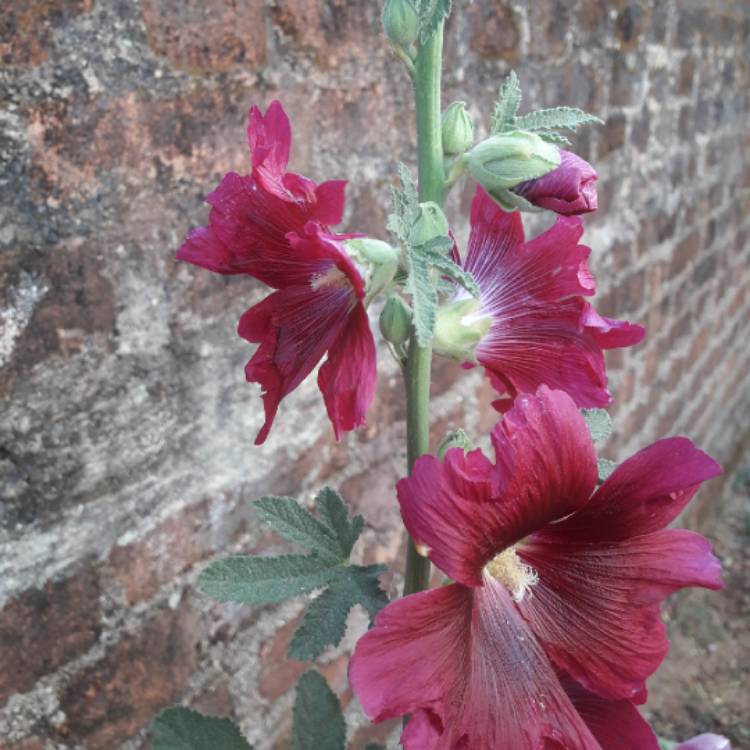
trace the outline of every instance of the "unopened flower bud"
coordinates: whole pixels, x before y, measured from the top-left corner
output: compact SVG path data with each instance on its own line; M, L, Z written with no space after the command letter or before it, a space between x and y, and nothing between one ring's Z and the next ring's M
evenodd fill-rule
M449 449L457 447L461 448L466 452L470 451L474 446L464 430L460 428L448 432L439 445L437 451L437 456L441 461Z
M465 102L460 101L452 103L443 113L441 119L443 151L447 154L461 154L471 147L473 140L473 124L472 119L466 108Z
M409 239L411 245L416 246L422 245L439 236L447 236L449 231L449 224L447 219L441 208L435 202L426 202L419 205L420 213L410 232Z
M592 166L572 152L561 150L561 162L559 166L542 177L530 180L514 187L513 192L540 208L551 210L563 215L576 215L597 210L597 191L596 187L597 175Z
M407 304L399 297L395 295L388 299L381 313L379 321L381 332L386 340L397 345L405 343L408 339L410 334L412 318L411 311Z
M380 265L393 262L398 262L399 253L397 249L385 242L377 239L365 237L347 240L345 243L348 250L354 253L361 261Z
M545 141L536 134L524 131L515 131L510 133L491 136L474 147L467 155L468 168L473 178L488 191L507 189L534 178L540 177L556 168L561 162L560 150L554 145Z
M443 305L438 309L433 340L433 349L435 353L461 362L473 362L475 358L474 354L476 347L491 327L492 321L491 317L480 312L480 302L473 298L466 298Z
M402 47L407 47L417 39L419 24L417 12L411 0L386 0L382 18L382 22L385 34L390 41Z

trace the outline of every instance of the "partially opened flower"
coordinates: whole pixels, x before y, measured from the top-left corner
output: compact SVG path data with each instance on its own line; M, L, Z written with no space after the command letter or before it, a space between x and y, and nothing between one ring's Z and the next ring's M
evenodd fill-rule
M331 181L317 185L303 176L286 171L291 142L290 123L280 103L272 102L264 116L256 106L249 113L248 139L252 154L251 175L227 174L217 189L206 198L212 207L208 225L192 231L177 252L177 258L222 274L247 274L278 290L242 315L238 334L260 346L245 368L247 380L262 385L266 422L256 438L256 445L265 441L282 398L296 388L328 352L328 357L317 378L336 436L363 423L375 386L375 348L363 302L365 294L363 278L342 247L345 236L332 234L328 226L341 222L344 206L345 181Z
M505 212L478 186L471 210L471 231L464 268L472 274L480 290L478 301L458 287L454 297L439 310L434 344L436 352L464 361L483 365L496 389L508 397L494 404L501 410L507 410L518 393L533 393L542 384L565 391L582 407L600 407L610 403L603 350L636 344L644 337L644 330L641 326L601 317L583 297L595 294L595 281L586 264L591 249L579 244L583 229L581 219L574 217L559 217L551 228L536 238L525 242L522 221L519 212Z
M564 673L584 690L608 701L644 701L646 679L664 658L668 646L658 604L669 593L686 586L720 587L720 567L705 538L688 531L664 529L696 492L701 482L719 473L720 466L682 437L660 441L625 461L596 492L596 458L585 423L570 396L541 387L536 395L524 395L491 434L497 460L494 465L480 450L449 449L443 462L428 455L417 460L412 476L399 482L398 493L404 523L420 549L456 583L405 598L386 607L357 646L350 669L351 683L367 714L377 721L405 714L413 715L402 739L407 750L494 750L499 747L517 750L583 750L605 747L582 718L557 674Z
M598 202L596 185L597 174L590 164L570 151L560 150L561 161L559 166L541 177L522 183L511 189L537 207L550 210L563 215L576 215L597 210Z

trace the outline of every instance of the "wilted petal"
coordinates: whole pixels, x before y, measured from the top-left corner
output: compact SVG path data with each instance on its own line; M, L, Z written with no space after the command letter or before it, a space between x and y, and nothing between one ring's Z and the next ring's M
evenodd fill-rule
M362 304L357 304L352 312L346 325L329 351L326 362L320 369L318 378L319 388L323 394L329 416L338 440L343 432L352 430L364 423L365 416L374 396L377 376L376 369L376 352L367 314Z

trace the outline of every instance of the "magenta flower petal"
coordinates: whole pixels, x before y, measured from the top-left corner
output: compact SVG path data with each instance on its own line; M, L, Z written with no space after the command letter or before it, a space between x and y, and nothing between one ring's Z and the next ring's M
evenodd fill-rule
M598 407L610 404L603 349L633 344L643 336L643 328L598 316L584 298L595 293L595 282L588 268L589 248L579 244L583 229L581 220L574 217L559 217L555 225L538 237L524 243L522 222L518 212L506 213L479 186L472 205L472 228L464 267L473 275L480 289L480 309L475 315L491 318L490 329L476 347L475 357L488 373L494 386L511 401L520 393L534 393L541 384L568 392L579 406ZM511 404L498 403L498 408L504 412Z
M501 550L515 543L534 530L569 514L586 502L596 483L596 458L590 438L580 413L568 395L541 387L537 396L523 396L494 431L492 436L497 462L494 466L477 450L465 455L461 449L450 450L442 463L430 455L419 458L411 476L399 481L397 491L405 525L417 543L427 548L430 559L450 577L471 587L482 584L482 568Z
M723 473L721 466L709 456L695 447L691 441L683 437L674 437L661 440L635 454L617 467L582 510L561 525L567 537L590 541L618 541L660 530L674 520L695 494L702 483Z
M602 750L658 750L659 746L657 738L650 727L633 704L626 700L607 700L588 692L572 680L563 678L562 683L573 704L601 746Z
M560 150L561 162L559 166L542 177L525 182L515 187L513 191L537 207L547 209L565 215L573 215L596 211L598 204L596 184L597 174L591 165L570 151Z
M731 750L731 742L725 737L710 733L704 733L676 746L674 750Z
M643 702L646 696L645 679L657 669L667 652L668 643L659 608L662 599L677 589L689 586L720 587L720 566L710 552L710 543L693 532L665 530L613 543L600 543L590 540L578 542L553 525L529 537L518 549L519 558L539 576L529 595L519 602L518 607L552 660L585 687L603 697ZM608 523L615 526L618 520L614 516Z
M599 746L571 704L543 652L519 616L506 589L489 578L485 586L473 590L456 584L410 596L389 605L377 616L375 626L358 643L350 664L350 682L366 713L376 721L407 714L415 714L415 726L407 725L401 740L407 750L474 750L562 748L566 750L600 750Z
M343 249L342 240L354 235L333 235L328 228L343 218L345 181L336 180L318 184L300 175L286 171L291 145L291 127L280 102L272 102L265 115L255 106L249 112L248 139L252 154L252 173L246 177L230 172L206 199L211 207L208 226L193 230L177 252L177 258L222 274L246 274L278 290L242 316L238 333L250 342L261 344L245 368L247 380L261 384L266 419L255 444L265 441L281 400L302 382L328 351L328 361L320 372L319 383L337 437L363 423L365 412L373 397L375 382L375 350L364 307L364 280Z
M336 437L363 424L366 412L374 396L377 376L376 367L376 352L367 314L363 306L359 303L350 315L346 326L330 349L326 361L319 371L318 381Z

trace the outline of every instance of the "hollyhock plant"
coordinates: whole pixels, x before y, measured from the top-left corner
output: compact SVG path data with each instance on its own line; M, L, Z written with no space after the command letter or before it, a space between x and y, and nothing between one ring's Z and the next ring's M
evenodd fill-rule
M480 450L449 449L443 462L430 455L417 459L412 475L397 484L403 520L416 544L455 583L392 603L377 616L375 627L360 640L351 663L350 679L365 710L375 721L414 713L401 741L408 750L511 747L518 750L599 748L595 727L588 728L553 670L558 670L600 700L620 702L620 720L631 726L635 716L625 704L646 700L645 680L664 658L668 646L658 604L668 594L687 585L720 589L720 567L704 538L691 532L664 529L706 480L720 473L720 466L682 437L659 441L623 463L596 492L596 458L587 427L569 395L541 387L537 394L520 397L491 435L497 461L493 465Z
M642 340L645 331L641 326L601 317L583 297L595 294L595 281L588 268L589 248L579 244L583 231L581 219L574 217L559 217L552 227L536 238L525 242L520 213L503 211L479 185L471 207L471 232L463 268L472 275L480 290L478 301L459 287L451 301L439 310L434 347L436 352L470 363L477 362L484 367L497 390L506 397L495 404L500 410L507 409L519 393L533 393L542 384L568 392L580 407L601 407L610 403L603 350L633 345Z
M291 126L281 104L274 100L264 116L256 106L250 109L248 131L252 167L250 176L228 173L207 200L211 207L209 225L192 231L177 252L177 258L222 274L246 274L277 290L243 314L237 331L242 338L260 345L246 367L246 379L261 384L266 418L255 444L264 443L272 426L280 401L305 379L327 352L328 357L317 378L336 437L362 424L375 390L375 348L364 305L365 281L345 250L342 242L353 235L333 235L329 227L342 221L345 181L331 181L317 185L301 175L286 171L291 145Z
M475 142L476 105L441 99L443 28L452 3L432 0L384 0L383 29L413 84L418 151L415 171L401 163L391 183L390 240L334 233L344 209L344 181L317 184L287 170L291 141L290 124L279 102L249 112L250 175L228 174L210 196L209 224L191 232L177 257L221 274L251 276L271 288L268 296L242 315L238 334L257 347L246 368L247 379L262 386L266 421L255 442L265 441L282 400L320 364L318 383L337 438L362 423L374 392L377 360L366 308L381 294L379 329L387 352L404 378L406 446L390 445L401 423L374 425L364 460L356 454L361 441L350 439L337 454L344 462L328 468L320 441L311 447L296 475L374 478L362 470L403 450L408 474L395 491L409 537L403 569L403 598L392 601L380 582L384 564L359 564L370 552L355 549L369 511L361 498L363 516L350 514L342 497L330 486L300 500L271 493L254 503L255 517L292 548L279 554L233 555L209 563L197 578L200 591L220 601L258 607L306 597L288 644L288 658L309 663L333 653L346 659L354 607L368 614L370 627L355 646L348 673L354 693L372 720L407 717L400 739L405 750L656 750L666 747L639 713L648 679L665 657L668 646L659 606L667 595L686 586L721 587L720 566L703 536L667 528L705 481L719 473L719 466L684 437L660 440L616 467L594 453L612 423L601 407L610 404L604 350L635 345L645 336L642 326L601 316L588 300L597 288L588 264L597 254L581 243L584 214L597 208L596 173L589 163L560 147L579 126L603 122L574 107L552 107L521 114L522 90L515 72L505 78L482 140ZM435 427L430 420L432 355L449 356L468 368L482 366L498 393L499 423L492 432L494 464L461 428L449 431L431 456ZM290 741L296 750L352 747L339 700L320 672L312 668L299 678ZM153 750L202 746L252 750L231 721L172 707L153 722ZM449 191L467 176L478 185L471 208L469 246L463 259L453 239L462 227L442 210ZM521 211L553 210L556 223L538 236L526 239ZM459 394L468 424L477 424L474 392ZM702 736L679 747L717 749L716 736ZM431 562L451 580L432 589ZM265 748L279 739L254 734Z
M550 210L562 215L576 215L596 211L598 204L596 184L597 174L590 164L572 152L561 149L561 161L559 166L544 176L524 182L511 189L514 193L524 198L536 207Z

